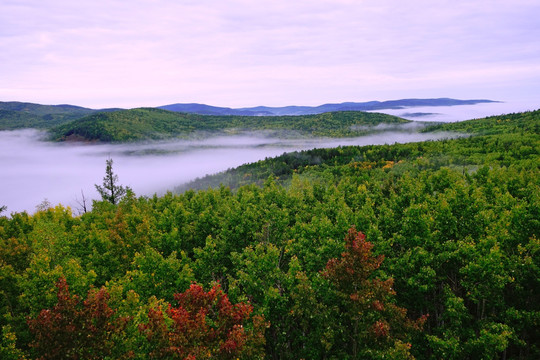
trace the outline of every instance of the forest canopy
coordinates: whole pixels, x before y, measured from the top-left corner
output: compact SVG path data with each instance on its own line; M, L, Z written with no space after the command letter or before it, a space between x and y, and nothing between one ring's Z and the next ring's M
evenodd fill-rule
M374 127L380 124L392 124L397 125L407 123L411 121L385 114L353 111L334 112L312 115L286 116L233 116L203 115L173 112L154 108L140 108L113 112L97 113L51 129L52 138L59 141L72 139L88 141L117 142L144 140L155 140L167 138L196 136L200 136L208 133L214 134L219 133L228 135L244 131L271 131L280 136L290 136L295 134L305 136L327 136L334 137L360 135L374 130L365 127Z
M203 190L188 189L158 197L138 197L129 190L116 204L106 200L94 201L92 209L77 217L65 206L45 207L31 215L25 212L0 215L0 359L206 359L413 359L538 359L540 355L540 173L540 110L444 125L437 128L472 134L464 138L405 144L325 149L297 152L240 167L201 182Z

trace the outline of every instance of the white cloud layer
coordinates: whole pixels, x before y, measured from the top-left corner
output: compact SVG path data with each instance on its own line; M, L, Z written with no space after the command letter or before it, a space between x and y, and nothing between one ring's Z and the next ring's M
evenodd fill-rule
M540 2L525 0L506 1L498 0L412 0L300 1L288 0L258 1L225 0L191 1L157 0L116 1L4 0L0 4L0 101L14 100L47 103L69 103L97 108L113 106L131 107L161 105L174 102L198 102L235 107L259 105L314 105L331 102L417 97L493 98L497 100L536 99L540 88Z

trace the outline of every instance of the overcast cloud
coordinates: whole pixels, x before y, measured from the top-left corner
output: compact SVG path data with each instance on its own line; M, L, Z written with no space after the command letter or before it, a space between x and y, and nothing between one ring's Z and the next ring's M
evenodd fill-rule
M96 108L114 106L129 107L162 105L177 102L198 102L221 106L239 107L261 105L317 105L328 102L379 100L415 97L488 98L498 100L536 100L540 87L540 2L536 0L410 0L296 1L292 0L254 1L227 0L189 1L159 0L106 1L22 0L1 0L0 8L0 101L12 100L54 104L69 103Z

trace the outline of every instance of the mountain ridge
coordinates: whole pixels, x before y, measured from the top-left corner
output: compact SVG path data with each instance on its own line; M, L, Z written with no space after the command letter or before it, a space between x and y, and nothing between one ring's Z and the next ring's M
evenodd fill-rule
M412 107L427 106L448 106L471 105L482 103L491 103L500 101L484 99L472 99L464 100L449 98L432 98L424 99L411 98L405 99L381 101L329 103L316 106L304 106L294 105L279 107L260 106L239 108L219 107L204 104L190 103L178 103L160 106L158 108L166 110L178 112L195 113L207 115L233 115L256 116L304 115L310 115L328 112L343 111L368 111L390 109L400 109Z
M4 102L0 101L0 130L11 130L25 128L37 128L44 129L53 127L99 112L110 112L120 110L115 108L105 109L92 109L74 105L67 104L51 105L44 105L35 103L12 101Z
M463 100L448 98L439 98L417 99L406 99L383 101L329 103L316 106L302 106L296 105L277 107L260 106L239 108L221 107L196 103L179 103L154 107L156 109L166 110L179 113L220 116L255 116L259 117L316 115L331 112L356 111L375 111L387 109L400 109L424 106L445 106L472 105L482 103L493 103L498 101L482 99ZM127 109L115 108L93 109L69 104L47 105L25 102L12 101L4 102L0 101L0 130L9 130L27 128L49 129L93 114L120 111Z
M290 136L295 133L303 136L325 136L332 137L355 136L363 134L369 131L378 131L376 126L381 124L394 125L410 123L411 121L387 114L377 113L347 111L305 115L265 116L207 115L174 112L157 108L138 108L113 112L103 112L95 113L51 129L52 139L58 141L74 140L85 141L119 142L149 140L157 140L169 138L192 136L196 134L233 134L249 131L266 131L283 136Z

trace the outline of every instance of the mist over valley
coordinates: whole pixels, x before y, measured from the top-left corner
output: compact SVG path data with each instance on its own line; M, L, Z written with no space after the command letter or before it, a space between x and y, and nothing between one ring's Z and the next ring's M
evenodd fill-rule
M45 200L54 205L59 203L72 207L76 213L83 194L88 199L100 199L93 184L101 184L104 175L105 161L109 157L114 159L114 171L119 175L120 183L133 189L137 195L161 194L209 174L213 174L248 163L280 155L286 152L338 146L402 143L438 139L453 135L449 134L418 132L429 122L449 122L533 108L530 103L505 102L490 102L471 105L441 106L386 109L386 113L416 121L405 123L380 123L376 125L352 125L349 130L369 133L364 136L339 138L323 137L306 137L292 130L231 131L214 133L201 133L186 139L171 139L159 141L144 141L114 144L74 142L55 143L46 140L49 135L44 131L32 129L0 131L0 165L3 170L0 174L0 205L7 205L7 213L24 211L33 212L38 204ZM32 111L42 107L24 105Z
M238 135L213 137L196 140L175 140L114 144L59 143L45 141L46 132L30 129L0 132L0 163L3 170L0 174L0 198L8 213L24 211L34 212L37 205L46 200L55 205L59 203L72 207L75 213L82 199L81 190L87 199L100 199L93 184L101 184L104 175L105 161L109 157L114 160L114 170L118 175L121 184L131 187L137 195L161 194L189 181L247 163L293 151L338 146L400 143L438 139L450 136L446 133L419 133L412 128L413 124L409 123L399 128L395 124L386 129L380 126L377 133L367 136L348 138L276 138L263 131L245 133Z

